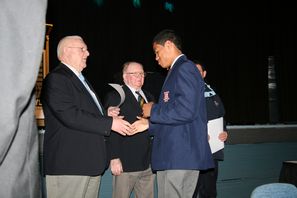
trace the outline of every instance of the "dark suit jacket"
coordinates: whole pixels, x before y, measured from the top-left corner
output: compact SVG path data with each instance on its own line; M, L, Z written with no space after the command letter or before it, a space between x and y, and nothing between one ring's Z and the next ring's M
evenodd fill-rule
M152 153L152 168L155 170L167 170L171 169L192 170L201 170L213 167L213 162L207 136L207 126L206 107L204 95L204 82L196 66L184 56L179 57L168 74L162 88L158 103L152 106L149 131L154 137Z
M208 121L222 117L224 117L225 113L225 109L222 101L218 94L212 89L211 90L210 85L207 85L205 82L205 90L206 94L205 94L207 114L207 119ZM224 158L224 154L223 149L222 149L214 153L213 154L213 158L216 160L223 160ZM225 120L224 122L224 130L227 132ZM207 94L207 92L210 93L212 94Z
M79 79L70 69L63 64L61 64L48 74L43 83L42 96L42 103L45 116L44 158L44 171L46 175L99 175L103 173L107 166L107 161L105 137L109 135L112 123L112 118L106 116L102 116L91 96Z
M131 136L123 136L119 134L115 133L111 133L109 140L110 146L111 155L111 159L120 158L122 163L124 172L142 171L147 169L149 167L151 160L151 139L147 131ZM124 119L131 123L137 120L136 116L141 116L142 110L135 97L131 91L128 87L124 85L123 89L126 95L124 103L120 107L120 115L126 116ZM113 91L108 93L105 100L105 107L117 105L120 101L119 93ZM153 96L149 93L147 91L143 90L148 102L153 101Z

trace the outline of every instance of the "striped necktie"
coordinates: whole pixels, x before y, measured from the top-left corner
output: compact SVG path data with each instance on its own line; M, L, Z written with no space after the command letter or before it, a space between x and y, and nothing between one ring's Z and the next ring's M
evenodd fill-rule
M141 108L145 102L144 98L142 96L139 91L135 91L135 92L138 96L138 102L140 106Z

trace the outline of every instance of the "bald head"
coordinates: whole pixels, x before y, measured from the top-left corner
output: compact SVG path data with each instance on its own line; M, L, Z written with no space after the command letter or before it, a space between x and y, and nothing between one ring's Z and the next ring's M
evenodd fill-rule
M89 53L87 49L87 45L86 45L81 37L76 35L74 36L67 36L61 39L58 45L57 50L57 55L59 60L64 63L72 67L78 71L79 72L81 72L86 66L87 57L89 56Z
M60 61L60 58L63 54L63 48L64 50L65 46L69 46L71 43L72 42L75 40L83 40L80 36L75 35L71 36L67 36L61 39L58 44L57 49L57 56Z

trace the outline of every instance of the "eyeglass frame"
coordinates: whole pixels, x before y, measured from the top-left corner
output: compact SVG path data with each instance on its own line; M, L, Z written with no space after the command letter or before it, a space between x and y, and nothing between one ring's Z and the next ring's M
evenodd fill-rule
M84 52L88 51L88 49L84 47L68 46L66 47L71 48L76 48L81 49L82 52Z
M138 76L142 77L146 77L147 73L145 72L127 72L124 74L128 74L133 76L134 77L140 77Z

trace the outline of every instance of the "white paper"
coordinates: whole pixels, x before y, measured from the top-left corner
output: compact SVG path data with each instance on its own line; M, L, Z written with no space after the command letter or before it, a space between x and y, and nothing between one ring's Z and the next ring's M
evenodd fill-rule
M117 84L109 83L110 87L111 86L119 93L120 97L120 103L117 105L115 106L118 107L125 101L125 93L121 85Z
M218 138L219 134L223 131L223 117L222 117L215 119L208 121L207 127L208 126L209 143L211 150L211 152L214 153L224 148L224 142L222 141Z

